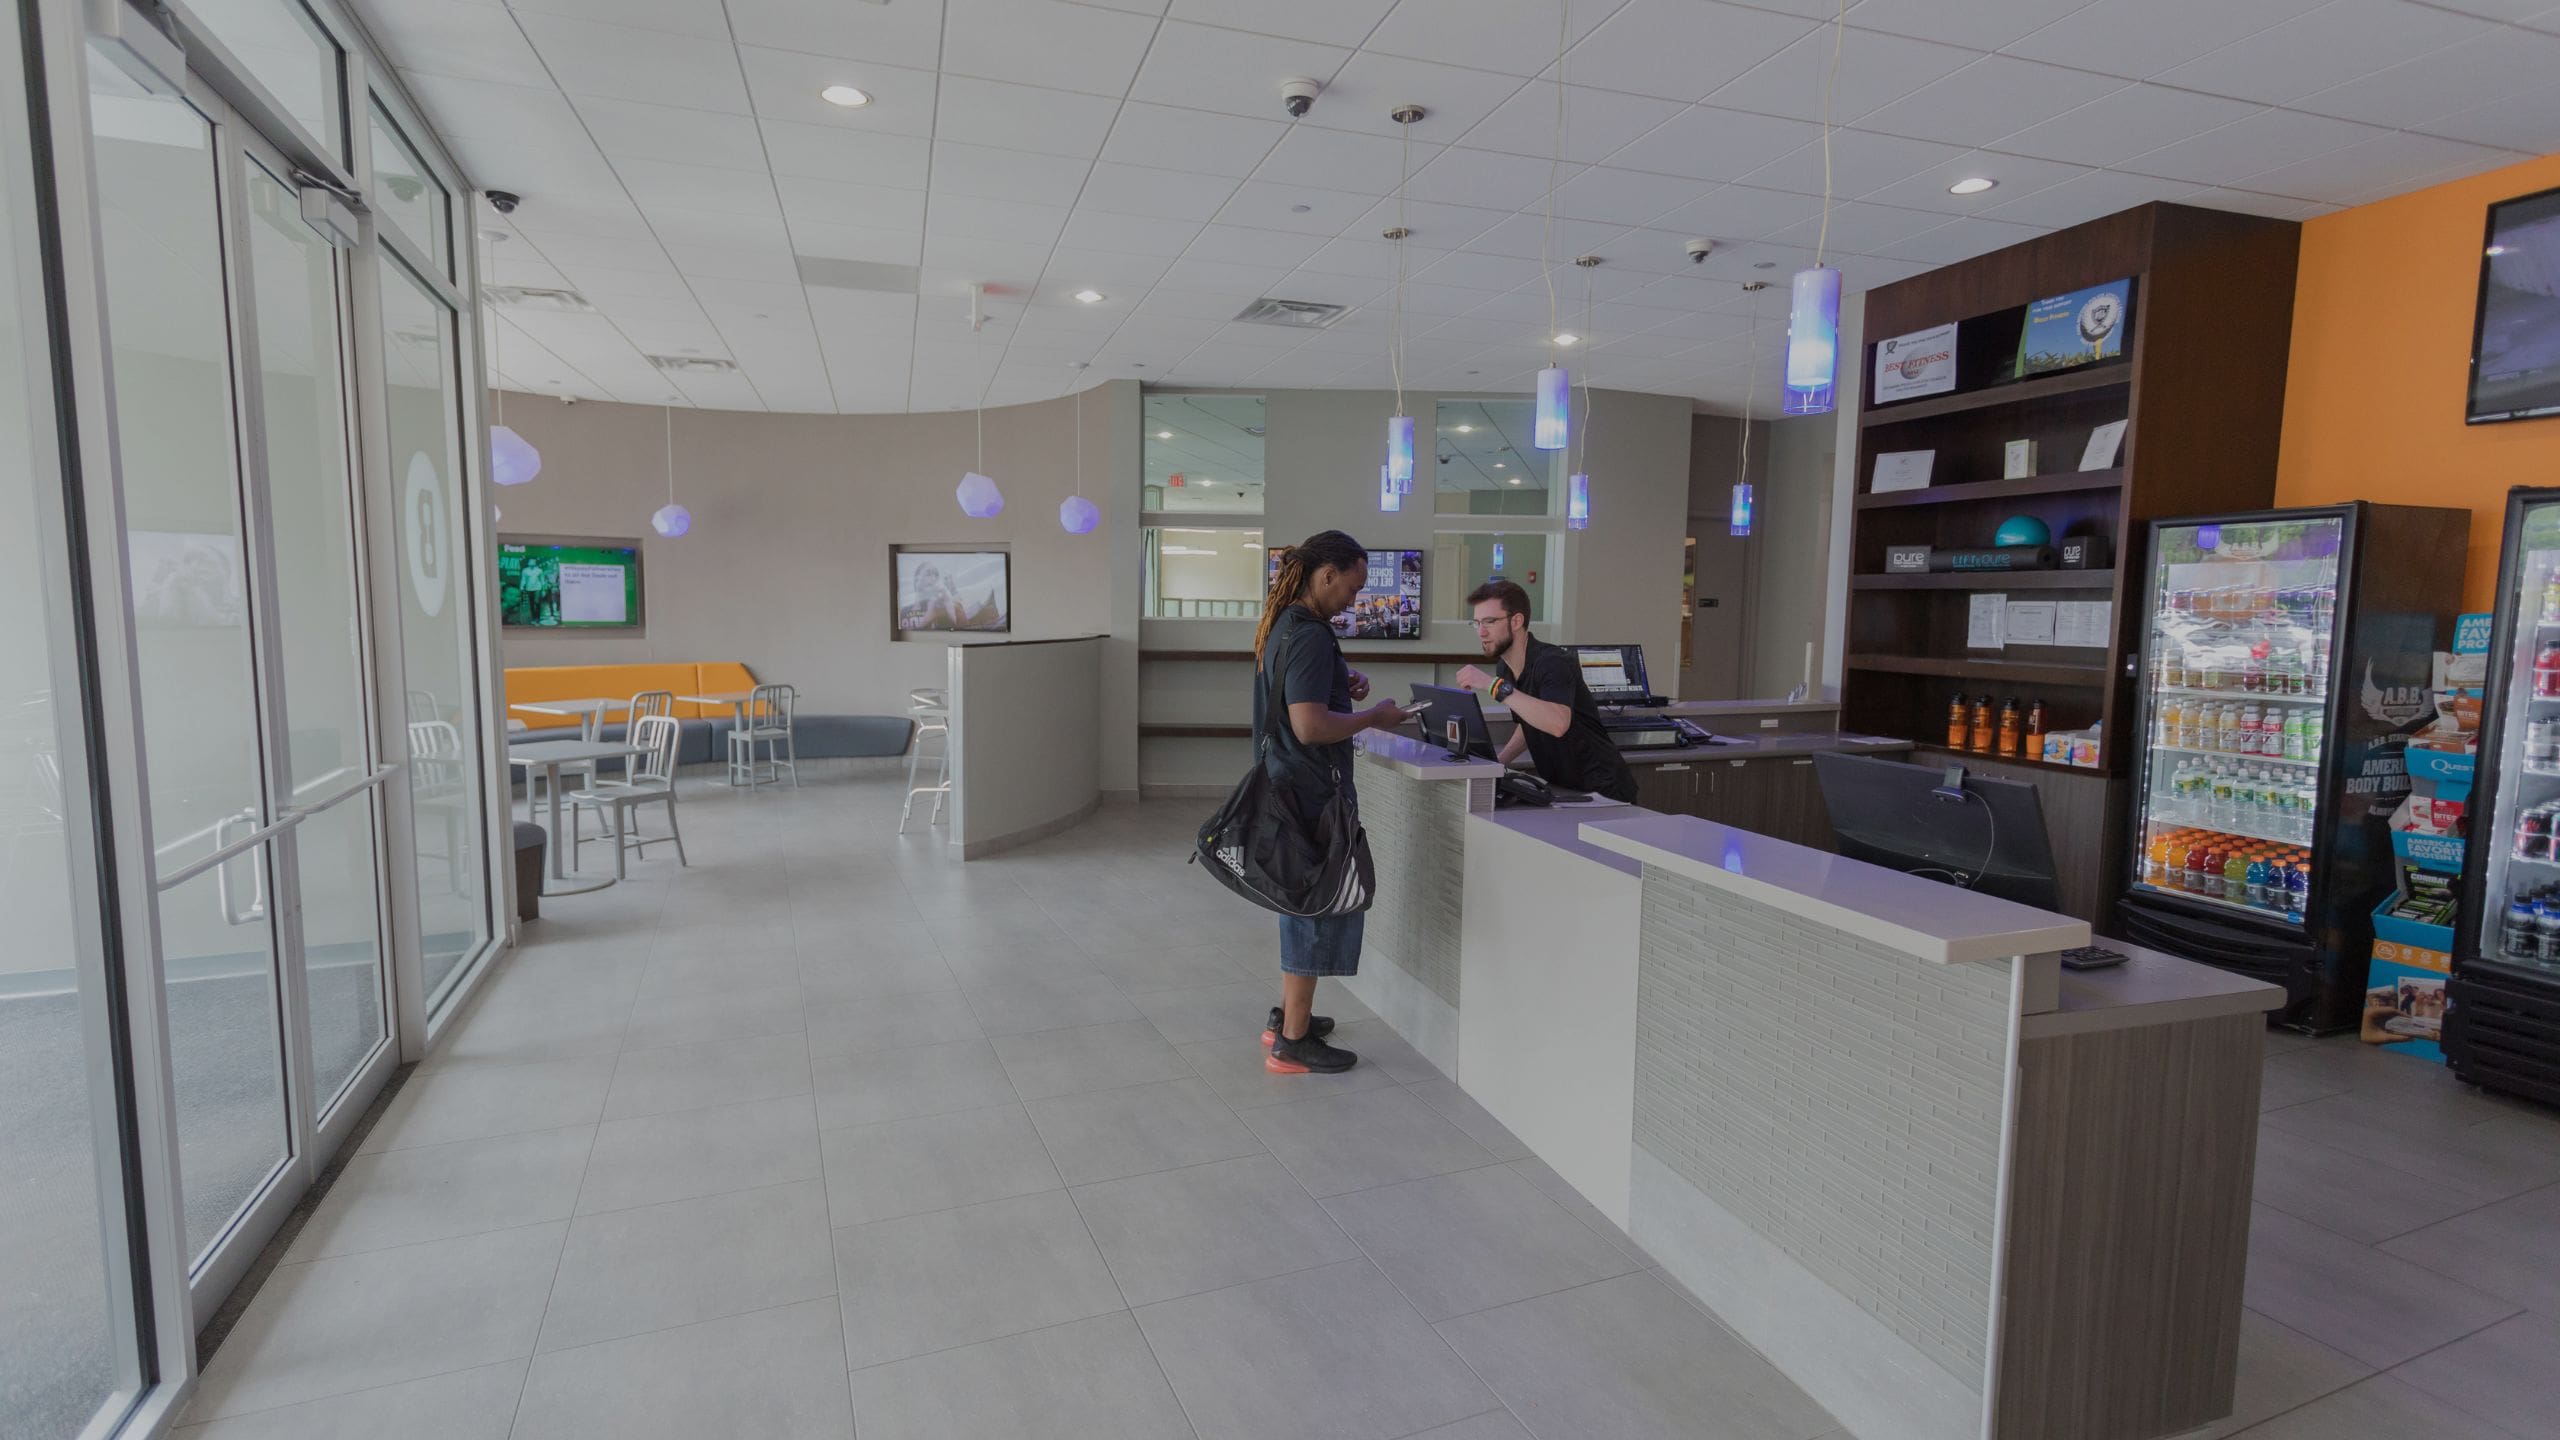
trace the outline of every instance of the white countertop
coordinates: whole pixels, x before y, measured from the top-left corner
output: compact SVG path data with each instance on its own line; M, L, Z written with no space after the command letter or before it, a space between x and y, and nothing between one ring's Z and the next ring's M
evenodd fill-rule
M1412 778L1431 780L1460 780L1500 776L1506 769L1499 762L1479 759L1451 760L1442 745L1423 742L1409 735L1371 730L1357 735L1353 742L1364 754Z
M2033 1039L2268 1012L2286 1001L2284 988L2116 939L2101 937L2096 943L2128 955L2125 964L2090 971L2061 970L2058 1003L2052 1011L2025 1017L2023 1038Z
M1936 964L1968 963L2061 950L2091 944L2090 927L2083 921L1688 816L1645 815L1626 819L1586 821L1580 836L1593 844L1753 901L1766 904Z

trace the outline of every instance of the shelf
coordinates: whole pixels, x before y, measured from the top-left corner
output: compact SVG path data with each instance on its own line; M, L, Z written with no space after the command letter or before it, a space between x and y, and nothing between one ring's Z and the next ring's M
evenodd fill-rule
M1253 732L1250 724L1165 724L1143 723L1138 727L1141 738L1250 738Z
M1933 486L1905 491L1860 494L1854 497L1854 508L1864 510L2019 498L2120 488L2125 477L2121 466L2101 470L2041 475L2034 477Z
M2208 896L2181 887L2157 885L2145 880L2137 881L2134 888L2140 891L2169 896L2220 909L2234 911L2263 919L2298 924L2302 923L2292 913L2232 901L2222 896Z
M2154 743L2150 748L2155 753L2196 756L2211 759L2286 766L2316 771L2321 763L2316 759L2297 759L2256 753L2171 745Z
M1935 572L1912 574L1867 574L1853 577L1852 588L1873 590L1954 589L2076 589L2113 590L2117 571L2111 569L2099 570L2046 570Z
M2071 371L1989 387L1981 390L1909 402L1864 412L1859 419L1862 428L1924 419L2114 387L2128 387L2133 380L2130 362L2112 362Z
M2051 763L2038 758L2015 757L1946 747L1942 745L1914 745L1914 756L1925 755L1963 762L1985 762L2102 780L2112 778L2111 772L2103 768Z
M2175 805L2159 803L2156 799L2146 811L2144 818L2149 825L2199 829L2281 845L2309 848L2313 845L2316 825L2311 835L2297 836L2273 833L2273 827L2220 819L2205 815L2182 814Z
M2191 687L2155 687L2147 691L2154 698L2195 698L2207 700L2252 703L2277 703L2314 707L2326 705L2326 693L2300 695Z
M1847 669L1876 673L1895 673L2022 684L2040 684L2103 688L2108 684L2109 668L2103 664L2082 665L1871 654L1849 654L1844 662Z

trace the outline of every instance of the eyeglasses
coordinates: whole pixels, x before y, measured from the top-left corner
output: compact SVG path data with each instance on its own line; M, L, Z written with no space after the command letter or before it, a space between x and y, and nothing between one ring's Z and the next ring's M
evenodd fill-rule
M1475 618L1470 622L1478 632L1500 628L1506 624L1510 617L1507 614L1489 618Z

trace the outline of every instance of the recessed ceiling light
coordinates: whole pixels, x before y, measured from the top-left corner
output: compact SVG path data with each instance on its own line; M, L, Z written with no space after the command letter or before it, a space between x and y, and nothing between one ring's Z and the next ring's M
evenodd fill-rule
M1460 424L1455 427L1456 433L1465 434L1472 433L1474 427L1468 424Z
M1579 343L1580 336L1567 332L1557 334L1554 338L1554 343L1561 347L1568 347Z
M861 89L848 85L837 84L825 87L821 92L821 98L835 105L850 108L856 108L868 105L871 101L871 96Z
M1996 180L1984 177L1967 177L1956 182L1949 187L1950 194L1961 195L1970 195L1977 194L1993 189L1997 184Z
M2496 257L2507 253L2507 246L2496 244L2492 244L2485 251L2485 255L2489 257Z
M1494 468L1506 468L1505 462L1494 462Z
M1074 299L1086 304L1098 303L1107 297L1100 292L1087 288L1074 293Z
M1173 436L1173 432L1166 430L1160 430L1155 437L1160 440L1170 440Z
M1521 477L1515 476L1510 478L1510 483L1514 485L1519 485L1523 483Z

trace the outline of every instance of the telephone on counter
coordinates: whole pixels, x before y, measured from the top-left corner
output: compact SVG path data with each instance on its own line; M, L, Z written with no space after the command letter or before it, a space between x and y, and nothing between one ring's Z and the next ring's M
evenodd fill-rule
M1555 803L1555 791L1543 778L1533 773L1512 770L1495 781L1495 801L1497 809L1525 807L1548 807Z

